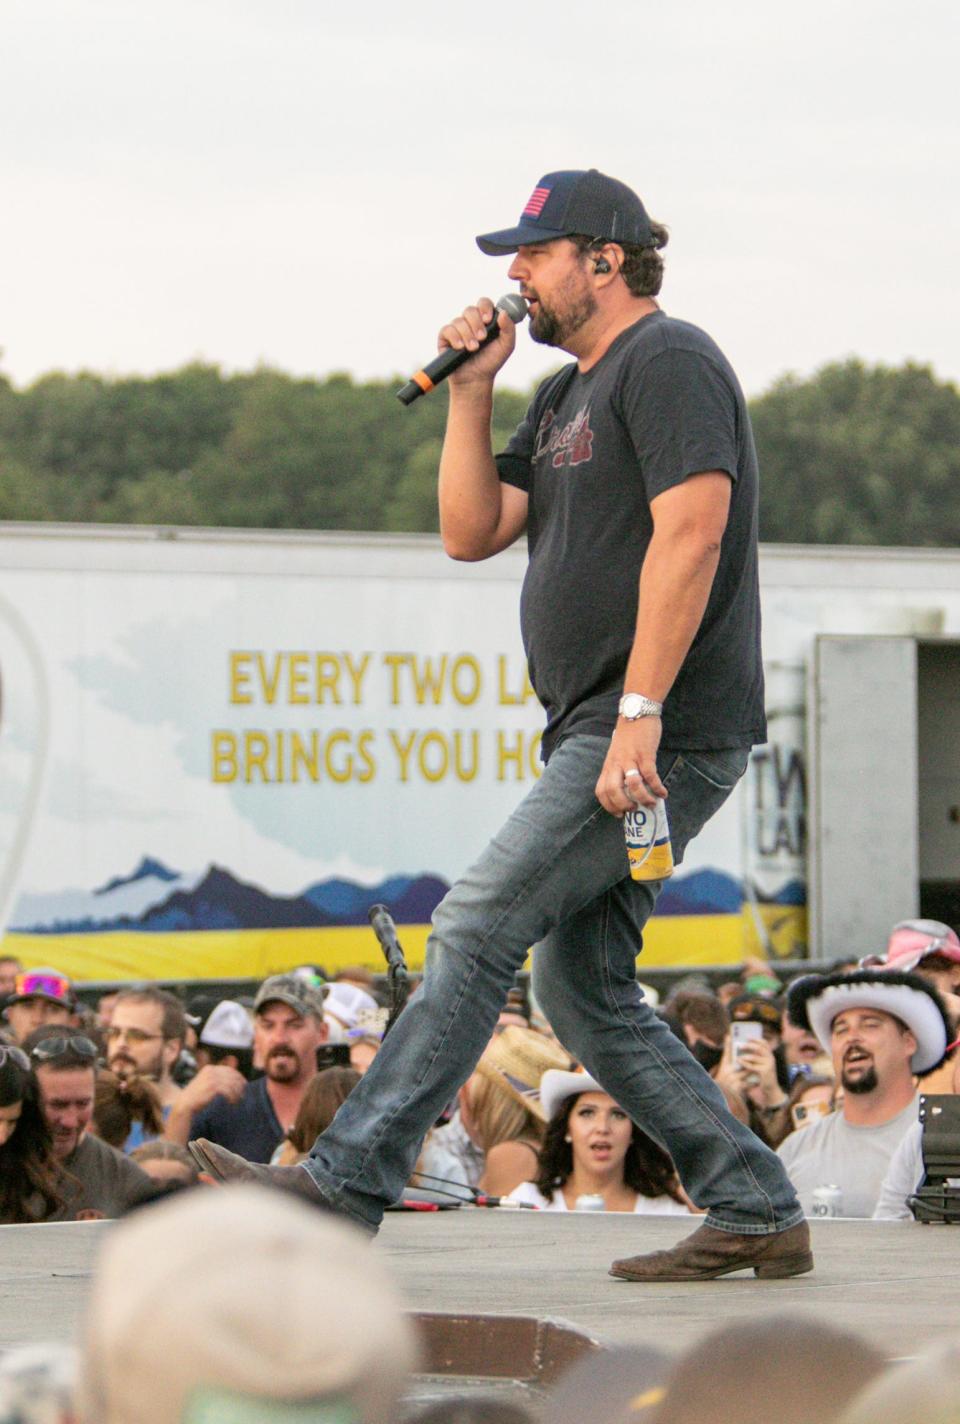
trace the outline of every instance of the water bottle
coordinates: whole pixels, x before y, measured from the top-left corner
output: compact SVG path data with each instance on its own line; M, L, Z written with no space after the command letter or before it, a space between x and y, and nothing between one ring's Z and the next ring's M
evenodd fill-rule
M653 807L637 806L624 814L624 830L631 877L639 882L666 879L673 873L674 865L665 800L658 798Z

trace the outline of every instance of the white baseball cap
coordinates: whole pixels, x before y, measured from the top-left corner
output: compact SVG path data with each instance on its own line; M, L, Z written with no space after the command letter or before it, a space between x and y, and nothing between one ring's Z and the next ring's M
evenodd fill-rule
M203 1045L219 1048L243 1050L251 1048L253 1044L254 1034L252 1022L249 1014L242 1004L232 1000L224 1000L217 1004L208 1017L200 1036L199 1042Z
M323 1004L324 1017L333 1017L343 1028L350 1030L357 1027L362 1016L374 1016L379 1006L373 996L361 988L348 982L338 981L329 985L328 993Z

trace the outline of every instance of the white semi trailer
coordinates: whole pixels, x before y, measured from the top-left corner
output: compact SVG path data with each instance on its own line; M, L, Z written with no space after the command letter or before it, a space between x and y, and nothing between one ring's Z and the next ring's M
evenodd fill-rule
M413 965L420 963L432 907L537 777L541 713L527 680L516 618L524 549L478 565L454 565L433 537L6 524L0 531L0 918L4 952L87 979L256 975L303 963L380 965L365 915L372 902L389 904ZM734 962L759 949L784 957L857 955L878 947L892 921L923 912L960 918L960 556L952 552L767 546L761 564L770 743L756 751L741 788L688 852L646 933L642 962L656 965Z

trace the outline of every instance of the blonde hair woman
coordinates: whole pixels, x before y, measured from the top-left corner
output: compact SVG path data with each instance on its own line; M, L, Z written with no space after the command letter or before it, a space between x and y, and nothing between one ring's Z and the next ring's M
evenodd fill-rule
M427 1140L417 1170L448 1181L461 1182L492 1195L504 1195L534 1173L544 1131L545 1119L539 1096L540 1082L546 1070L570 1067L570 1057L557 1043L532 1030L510 1025L492 1039L472 1075L458 1092L458 1112L448 1125L433 1132ZM436 1184L415 1175L414 1184L430 1189Z

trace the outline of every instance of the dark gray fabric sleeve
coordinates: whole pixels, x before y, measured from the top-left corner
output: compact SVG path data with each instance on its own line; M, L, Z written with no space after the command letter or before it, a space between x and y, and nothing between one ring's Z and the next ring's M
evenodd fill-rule
M696 473L714 470L725 471L735 482L738 471L737 397L720 366L700 352L670 347L645 362L639 371L626 362L618 396L620 412L636 451L648 501Z
M532 404L508 443L506 450L496 455L495 460L500 480L529 493L530 489L531 459L534 446L535 425L534 408Z

